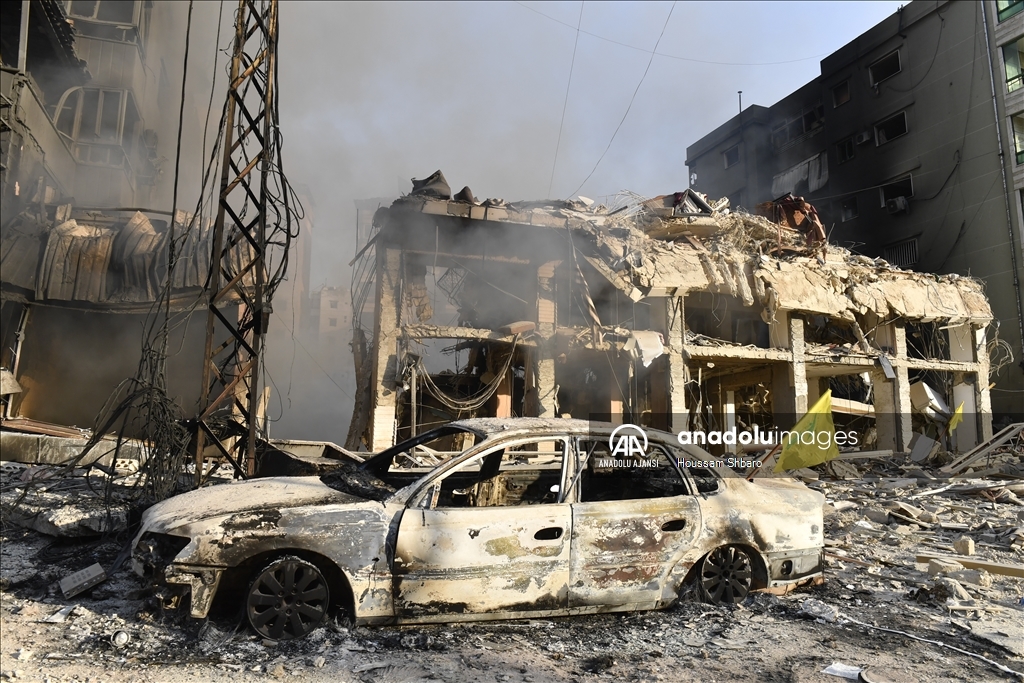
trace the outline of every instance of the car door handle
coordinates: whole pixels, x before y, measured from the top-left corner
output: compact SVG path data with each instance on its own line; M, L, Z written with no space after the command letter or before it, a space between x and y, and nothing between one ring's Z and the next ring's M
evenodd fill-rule
M560 527L548 527L540 530L535 533L534 538L537 540L555 540L561 537L564 530Z
M661 526L661 530L667 532L679 531L684 529L686 525L686 519L678 519L676 520L671 520L666 522Z

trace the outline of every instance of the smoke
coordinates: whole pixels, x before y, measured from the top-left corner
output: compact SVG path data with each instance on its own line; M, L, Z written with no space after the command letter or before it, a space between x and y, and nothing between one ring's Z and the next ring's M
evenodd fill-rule
M306 185L317 215L304 225L312 239L308 283L294 267L289 282L308 293L319 285L347 286L354 249L355 201L369 197L394 197L410 190L409 180L442 168L455 189L467 183L479 198L543 199L551 176L580 7L577 3L281 3L278 59L285 169L293 185ZM679 3L658 50L664 54L735 65L706 64L657 56L612 147L581 193L600 201L626 187L649 197L688 186L684 148L736 113L736 90L744 90L744 103L768 105L818 75L818 58L759 67L747 64L790 61L830 53L895 10L896 3L763 4ZM564 198L590 173L623 115L671 6L667 3L589 3L584 5L581 29L640 50L580 34L551 194ZM271 321L267 369L273 389L269 410L275 437L344 440L355 390L346 335L327 344L290 310ZM178 209L194 210L223 106L236 3L195 3L184 113ZM175 93L148 116L146 126L157 131L164 175L148 205L167 210L173 203L171 189L184 39L159 41L164 47L146 55L150 76ZM184 6L160 2L153 5L153 22L164 36L185 36Z
M455 189L467 183L480 198L541 199L547 192L580 7L578 3L510 3L283 3L280 40L282 119L286 137L285 162L294 181L307 183L318 203L317 245L314 250L313 281L344 282L352 241L346 238L354 221L353 199L408 193L410 180L441 168ZM768 66L723 66L657 57L613 146L582 194L596 198L627 188L652 196L686 187L685 148L737 112L736 90L744 90L744 103L769 105L819 74L818 58ZM779 62L830 53L896 10L897 3L679 3L658 52L708 61L748 63ZM583 34L579 40L552 194L564 199L590 172L617 125L650 55ZM670 8L670 3L587 3L583 10L582 30L651 50ZM530 10L529 6L571 26L567 27Z

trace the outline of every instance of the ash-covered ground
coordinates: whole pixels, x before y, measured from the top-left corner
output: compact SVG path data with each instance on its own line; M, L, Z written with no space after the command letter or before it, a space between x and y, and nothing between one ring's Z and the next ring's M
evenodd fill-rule
M782 597L757 593L738 606L718 606L686 601L667 611L552 619L411 627L354 627L335 618L304 640L282 643L265 642L249 629L236 605L225 605L207 622L158 611L147 586L124 565L106 581L70 600L62 597L58 580L96 562L108 568L129 539L128 533L92 539L57 539L4 522L0 560L0 679L20 681L236 681L297 680L344 682L489 681L843 681L823 670L836 663L863 670L863 680L901 682L1018 680L1024 668L1024 579L982 571L931 567L914 561L921 552L955 553L954 540L967 536L977 543L973 559L1011 565L1022 562L1016 532L1024 523L1024 510L1014 495L994 495L990 484L980 484L984 497L963 487L903 502L930 488L911 479L883 478L870 482L861 480L812 483L829 497L826 513L827 583Z

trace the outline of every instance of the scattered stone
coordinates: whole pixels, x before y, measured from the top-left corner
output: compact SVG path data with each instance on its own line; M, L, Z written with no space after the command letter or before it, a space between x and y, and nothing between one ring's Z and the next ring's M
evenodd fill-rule
M863 511L864 515L870 520L876 523L885 525L889 523L889 515L888 511L883 510L876 508L865 508Z
M321 656L317 656L313 661L313 666L316 668L323 668L326 663L325 657Z
M963 565L955 561L940 559L931 559L928 563L928 574L931 576L936 576L940 574L958 571L964 569Z
M807 615L815 619L821 619L829 623L835 622L839 615L839 609L814 598L808 598L802 602L800 613Z
M286 674L283 664L278 664L267 672L269 675L275 678L282 679Z
M975 554L975 543L973 539L967 536L962 535L953 541L953 547L957 554L961 555L970 556Z
M934 581L934 596L939 599L951 599L965 601L970 601L974 599L972 597L957 580L946 577L940 577Z
M888 506L889 511L895 512L902 515L916 519L920 519L922 514L926 511L922 509L902 502L894 502Z
M988 571L977 569L966 569L947 574L948 577L957 581L987 588L992 586L993 582L992 576Z

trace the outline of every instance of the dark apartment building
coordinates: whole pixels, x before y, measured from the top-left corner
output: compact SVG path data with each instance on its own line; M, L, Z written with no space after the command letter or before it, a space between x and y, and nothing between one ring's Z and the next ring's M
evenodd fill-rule
M728 196L732 206L754 211L757 205L790 192L808 199L817 208L832 242L911 270L972 275L984 281L999 326L998 337L1012 349L1014 360L993 377L993 413L1019 419L1024 410L1022 282L1024 278L1024 73L1021 66L1024 49L1024 0L954 1L916 0L822 60L818 77L770 107L752 105L686 149L690 185L715 197ZM1005 346L992 347L994 365L1006 359ZM998 336L989 332L989 343Z

